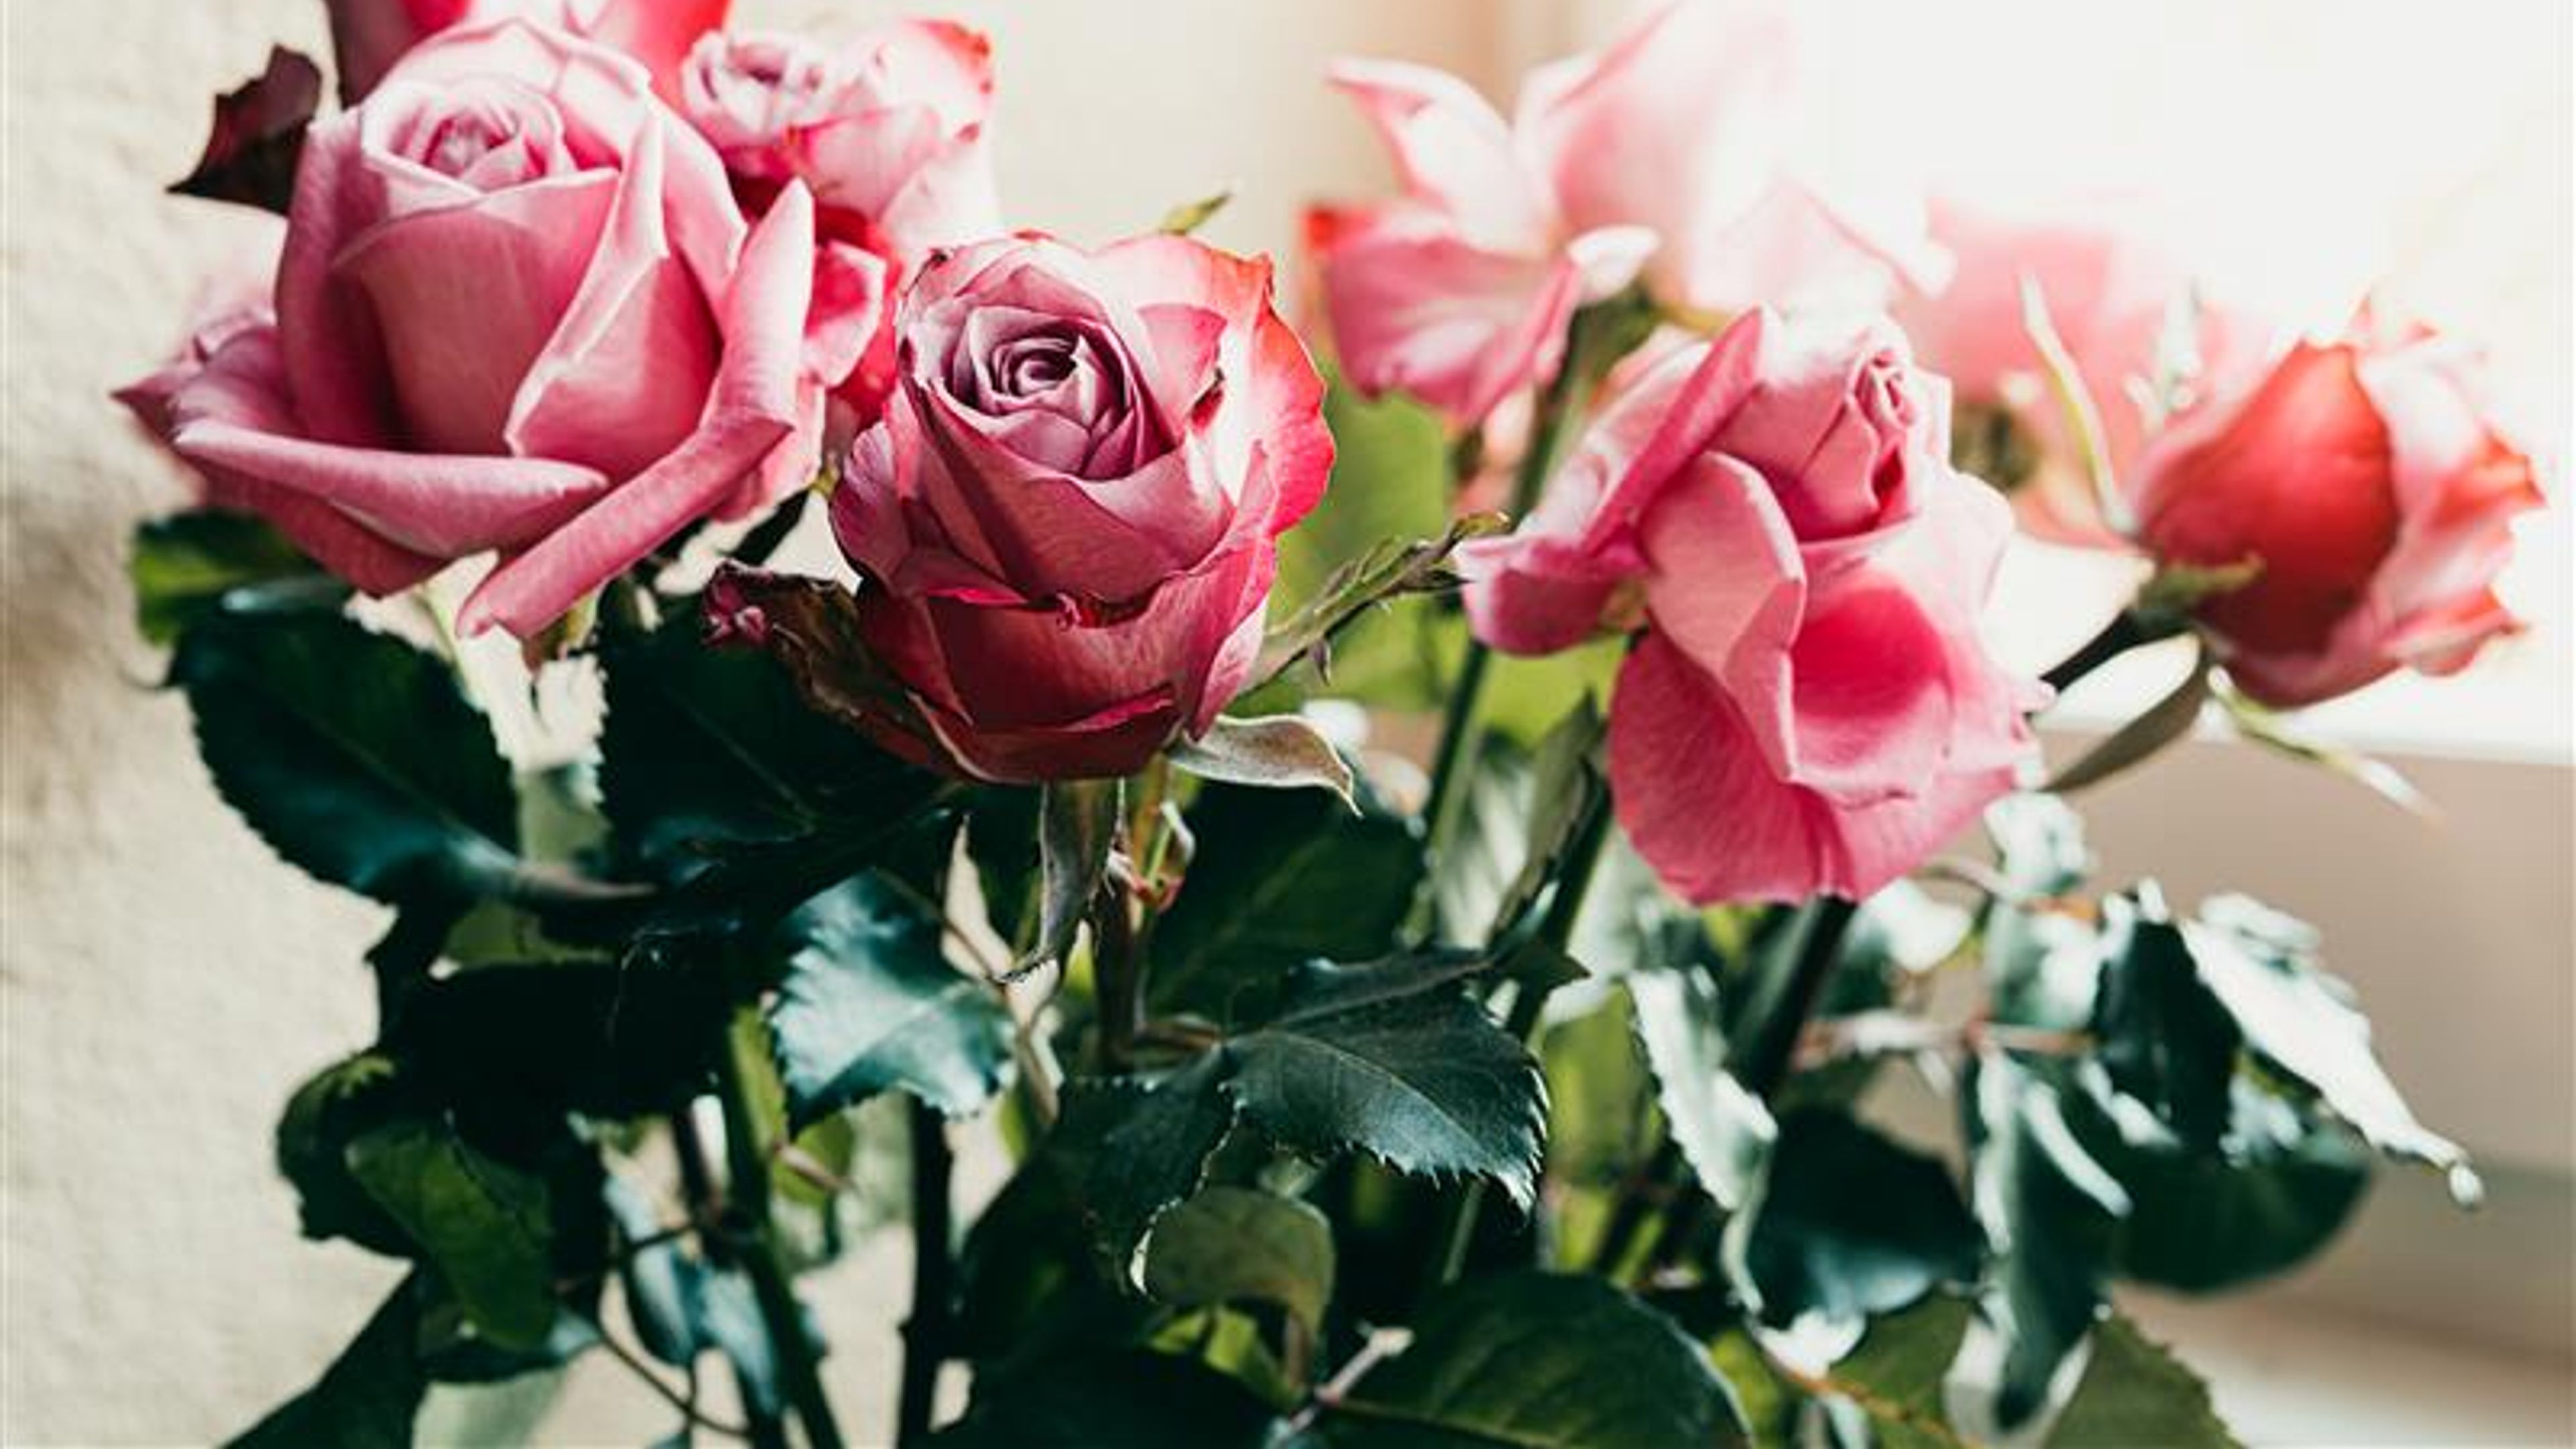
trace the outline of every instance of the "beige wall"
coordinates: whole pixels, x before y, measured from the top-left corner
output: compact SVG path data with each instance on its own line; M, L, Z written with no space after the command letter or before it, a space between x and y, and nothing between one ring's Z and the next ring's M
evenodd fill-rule
M229 1433L307 1380L363 1319L395 1270L355 1249L299 1242L291 1196L268 1168L269 1130L288 1090L313 1068L367 1040L372 1008L358 953L384 923L380 909L312 885L274 860L218 803L193 755L180 702L145 690L158 661L129 634L120 549L134 521L180 500L175 472L135 437L104 394L150 366L174 340L198 274L252 237L261 220L159 191L193 159L211 94L256 70L271 40L321 47L320 0L6 0L6 424L5 891L0 893L0 1056L5 1056L5 1307L0 1307L0 1439L12 1444L193 1443ZM1235 248L1286 248L1299 204L1322 189L1374 187L1383 174L1363 131L1312 79L1330 54L1356 48L1432 59L1486 79L1509 7L1472 0L1084 0L1080 5L985 2L946 7L995 34L1001 80L998 138L1010 218L1093 240L1148 226L1170 205L1236 182L1241 197L1208 234ZM821 1288L842 1349L832 1362L860 1431L887 1423L888 1313L904 1299L900 1268L880 1257L853 1264ZM581 1366L550 1437L623 1444L659 1437L670 1417L604 1361ZM747 24L841 34L889 6L826 0L741 0Z

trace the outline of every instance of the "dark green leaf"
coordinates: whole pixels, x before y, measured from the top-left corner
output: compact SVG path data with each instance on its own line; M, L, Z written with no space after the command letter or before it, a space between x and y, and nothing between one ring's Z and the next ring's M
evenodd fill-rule
M153 644L169 645L193 622L237 604L249 607L284 596L308 597L321 606L334 605L348 593L346 586L330 579L271 526L253 515L212 510L194 510L146 522L134 534L130 563L140 633Z
M342 1237L374 1251L397 1256L411 1252L411 1240L350 1175L345 1153L351 1139L403 1112L405 1095L397 1081L399 1069L391 1057L366 1051L334 1064L307 1081L291 1098L276 1130L275 1153L278 1170L297 1190L303 1235L316 1239Z
M556 1324L557 1307L552 1288L551 1226L545 1181L475 1150L444 1125L400 1120L362 1134L347 1147L350 1173L437 1267L475 1327L490 1341L505 1348L532 1349L544 1344Z
M704 1088L709 1062L710 1022L719 1019L737 990L720 962L695 957L682 960L641 959L631 963L488 965L420 983L408 996L386 1036L431 1101L523 1117L534 1112L566 1109L619 1117L669 1110Z
M1055 1362L1045 1373L1011 1377L1003 1391L975 1399L963 1419L927 1441L937 1449L1267 1449L1279 1428L1269 1408L1230 1378L1186 1359L1146 1351L1095 1351Z
M1858 1346L1826 1372L1820 1385L1864 1414L1878 1449L1961 1449L1968 1442L1948 1424L1944 1407L1944 1382L1970 1321L1970 1308L1958 1299L1934 1296L1901 1313L1875 1318Z
M2066 1120L2058 1086L2048 1076L2008 1054L1992 1053L1975 1058L1961 1104L1968 1121L1976 1210L1995 1257L1952 1377L1954 1401L1972 1408L1974 1437L1997 1437L2046 1418L2071 1386L2066 1372L2103 1309L2119 1224L2132 1210L2128 1194L2082 1147Z
M1045 786L1039 824L1040 866L1039 928L1035 944L1019 964L1024 968L1063 963L1068 958L1081 926L1099 894L1117 831L1123 791L1118 780L1054 781Z
M668 881L702 870L711 851L727 844L792 841L833 821L891 822L915 808L936 784L932 776L903 765L842 724L807 709L779 661L756 652L714 648L702 644L695 602L686 601L673 618L649 636L613 636L602 652L607 718L603 729L600 780L604 807L628 862Z
M1660 1102L1674 1138L1703 1188L1723 1207L1733 1212L1748 1203L1778 1131L1766 1104L1737 1081L1727 1068L1728 1050L1715 990L1697 971L1638 971L1625 979L1636 1004L1636 1031L1660 1089Z
M906 1091L953 1117L976 1111L1000 1088L1011 1058L1011 1027L1007 1012L987 983L957 971L942 955L942 928L924 905L881 875L859 876L814 898L790 917L783 931L794 947L769 1018L787 1101L790 1130L799 1130L832 1112L888 1090Z
M2100 1061L2115 1088L2147 1106L2188 1150L2210 1152L2227 1130L2240 1034L2223 1006L2203 984L2181 931L2167 918L2161 898L2151 886L2105 899L2104 961L2093 1023Z
M1081 1143L1082 1189L1108 1265L1127 1283L1141 1283L1140 1250L1159 1217L1197 1191L1205 1177L1207 1160L1232 1128L1236 1106L1220 1088L1227 1065L1222 1053L1210 1052L1148 1088L1123 1078L1068 1086L1057 1133Z
M1948 1170L1934 1158L1909 1150L1840 1112L1812 1108L1783 1116L1743 1254L1762 1321L1782 1329L1811 1314L1858 1332L1863 1318L1906 1307L1936 1287L1974 1278L1984 1242Z
M2118 1239L2118 1269L2126 1277L2192 1292L2215 1292L2292 1268L2323 1247L2348 1219L2368 1186L2371 1160L2347 1130L2240 1074L2233 1083L2232 1121L2225 1141L2198 1152L2185 1146L2142 1105L2112 1092L2097 1077L2089 1090L2064 1096L2067 1118L2085 1148L2125 1189L2133 1203Z
M2347 986L2315 965L2315 933L2303 923L2244 897L2227 896L2204 903L2198 920L2182 928L2203 980L2231 1014L2253 1050L2311 1090L2380 1151L2447 1172L2454 1197L2472 1203L2482 1194L2462 1148L2419 1124L2370 1048L2370 1027Z
M1322 794L1213 786L1203 791L1187 816L1198 847L1183 887L1154 933L1147 990L1158 1014L1192 1011L1224 1022L1256 1014L1274 1000L1289 969L1309 959L1370 960L1392 951L1422 875L1422 849L1416 826L1383 810L1364 794L1358 817Z
M1228 1089L1249 1122L1289 1149L1319 1157L1354 1147L1408 1173L1491 1177L1525 1210L1534 1200L1544 1109L1543 1085L1536 1065L1523 1044L1497 1026L1455 980L1456 964L1434 959L1349 968L1315 965L1298 972L1279 1013L1223 1048L1235 1063Z
M1517 1273L1468 1280L1435 1299L1415 1321L1413 1342L1400 1356L1366 1374L1323 1417L1327 1436L1334 1445L1516 1446L1520 1449L1698 1449L1747 1442L1741 1415L1705 1352L1667 1319L1612 1285L1591 1277Z
M188 631L172 664L171 679L184 688L194 709L199 748L224 798L287 860L326 881L390 902L502 893L515 875L516 803L510 777L483 718L465 701L445 663L333 613L211 618Z
M2043 788L2050 793L2070 793L2112 777L2149 758L2190 734L2210 697L2212 662L2204 649L2182 682L2140 715L2122 726L2047 781Z
M1331 1227L1324 1216L1306 1203L1251 1189L1212 1185L1159 1218L1147 1243L1144 1275L1146 1290L1159 1301L1188 1309L1248 1300L1276 1303L1311 1329L1320 1329L1335 1273Z
M662 1235L664 1225L644 1191L625 1177L612 1175L605 1179L602 1196L626 1248L619 1271L628 1314L645 1349L665 1363L686 1367L705 1344L702 1328L706 1266L675 1239L632 1247Z
M1350 766L1324 735L1299 715L1280 715L1253 719L1219 718L1202 739L1178 741L1168 752L1173 765L1203 779L1252 787L1281 789L1319 787L1331 792L1357 813Z
M2236 1449L2238 1442L2215 1412L2207 1384L2173 1357L2167 1349L2144 1336L2127 1318L2114 1314L2097 1329L2088 1363L2069 1404L2047 1439L2052 1449L2126 1449L2149 1444L2159 1449Z
M413 1352L418 1326L417 1281L407 1278L375 1313L357 1337L314 1385L231 1442L234 1449L304 1449L325 1444L335 1449L410 1449L414 1420L429 1385Z

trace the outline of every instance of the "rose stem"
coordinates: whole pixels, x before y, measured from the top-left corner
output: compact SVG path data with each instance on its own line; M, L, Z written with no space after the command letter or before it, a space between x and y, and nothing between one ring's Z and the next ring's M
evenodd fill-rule
M684 1107L669 1117L685 1197L709 1261L719 1268L737 1262L736 1245L724 1228L725 1196L717 1184L705 1142L692 1111ZM735 1374L746 1425L744 1437L761 1449L785 1449L789 1442L780 1415L764 1411L752 1386L737 1364Z
M743 1225L742 1259L780 1369L788 1401L793 1405L811 1449L841 1449L842 1441L830 1403L823 1390L813 1346L805 1328L802 1310L785 1271L771 1226L769 1172L760 1127L749 1105L741 1031L728 1030L717 1057L719 1094L725 1123L730 1173L731 1206Z
M942 1116L933 1108L907 1098L911 1166L910 1177L914 1262L912 1313L903 1327L903 1359L895 1445L909 1447L925 1439L930 1432L939 1373L950 1355L947 1348L952 1306L951 1153Z
M2050 687L2061 692L2112 659L2132 649L2167 638L2179 631L2171 624L2161 625L2142 616L2136 607L2124 608L2098 633L2041 677Z
M1561 952L1568 946L1596 868L1606 851L1612 817L1606 788L1595 786L1536 939ZM1489 1186L1483 1179L1468 1181L1451 1202L1439 1233L1434 1238L1435 1249L1424 1288L1426 1292L1456 1281L1463 1273L1476 1236ZM1518 982L1504 1028L1517 1039L1528 1043L1536 1034L1549 987L1529 981Z

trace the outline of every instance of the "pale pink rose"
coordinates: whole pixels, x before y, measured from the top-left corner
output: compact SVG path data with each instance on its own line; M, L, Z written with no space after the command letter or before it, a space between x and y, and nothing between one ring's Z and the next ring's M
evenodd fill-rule
M1933 236L1955 262L1948 284L1935 292L1912 291L1898 303L1897 315L1925 364L1951 378L1962 404L2004 411L2035 449L2034 472L2012 488L2024 528L2054 542L2113 548L2129 546L2105 521L2085 459L2025 322L2023 279L2035 285L2100 419L2105 459L2115 480L2129 475L2163 400L2152 396L2162 368L2175 363L2188 372L2182 383L2194 393L2224 392L2242 385L2273 356L2280 329L2256 308L2213 289L2164 218L2141 197L2098 193L2009 208L1936 197L1931 210Z
M993 240L933 261L906 295L899 320L900 383L883 422L860 438L831 509L838 540L864 578L857 602L867 644L908 694L908 709L883 721L891 746L975 777L1014 781L1130 773L1178 735L1202 733L1245 683L1258 647L1280 534L1311 510L1325 486L1333 443L1321 420L1321 384L1299 341L1272 309L1269 268L1180 237L1151 236L1088 254L1041 236Z
M2205 601L2199 616L2220 641L2229 673L2250 696L2277 706L2303 705L2351 691L2403 666L2439 675L2463 669L2488 640L2519 627L2491 588L2512 552L2511 519L2543 503L2532 459L2497 430L2477 390L2473 358L2456 343L2420 330L2385 336L2367 322L2344 341L2297 346L2255 385L2187 412L2145 446L2134 489L2141 541L2162 562L2209 566L2256 560L2262 568L2250 585Z
M1610 707L1609 769L1618 816L1641 854L1674 889L1695 900L1798 900L1822 891L1859 899L1909 870L2013 783L2034 749L2024 716L2045 690L2002 669L1981 645L1976 621L2010 525L1999 497L1947 465L1947 386L1912 366L1893 327L1792 329L1756 310L1707 343L1670 355L1612 402L1520 532L1467 547L1468 612L1479 636L1512 653L1552 653L1608 628L1644 628L1622 669Z
M407 52L433 35L460 24L515 18L532 20L622 50L644 63L665 95L669 95L677 65L699 36L723 25L731 0L327 0L342 99L351 104L364 97Z
M697 518L745 514L804 478L814 461L781 444L810 416L798 384L812 266L812 209L800 190L785 194L756 231L746 227L713 151L652 95L643 68L617 52L520 21L452 29L411 53L363 104L315 126L306 145L275 285L274 320L250 310L152 385L144 412L166 425L171 446L208 477L210 490L262 511L324 564L372 593L399 588L446 561L496 551L501 560L466 602L459 622L469 633L496 624L528 638Z
M1540 175L1528 166L1509 127L1484 99L1455 77L1425 67L1389 62L1343 62L1335 67L1332 81L1359 105L1395 158L1403 193L1375 206L1314 208L1305 235L1316 267L1337 356L1348 380L1368 394L1402 390L1439 410L1460 428L1478 424L1511 394L1553 377L1562 357L1568 319L1579 304L1608 296L1630 282L1653 239L1631 228L1569 229Z
M934 250L981 239L1001 231L987 133L992 90L989 42L977 32L948 23L904 20L878 25L847 46L831 50L795 37L712 34L700 40L682 68L679 89L681 111L717 147L745 205L757 215L786 183L801 182L817 199L815 304L809 322L809 352L821 384L833 394L836 437L842 442L879 414L893 375L891 319L895 294Z
M1541 66L1525 82L1514 125L1521 152L1538 168L1566 225L1574 230L1642 226L1661 240L1644 272L1651 290L1666 304L1723 317L1753 306L1878 303L1897 279L1931 280L1943 263L1923 235L1919 204L1905 195L1826 187L1794 166L1785 153L1801 92L1798 33L1782 0L1675 0L1651 10L1600 51Z

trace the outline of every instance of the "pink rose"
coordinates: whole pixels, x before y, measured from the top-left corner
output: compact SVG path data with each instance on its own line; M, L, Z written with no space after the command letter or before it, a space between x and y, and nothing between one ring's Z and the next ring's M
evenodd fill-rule
M1461 428L1478 424L1512 393L1552 377L1561 360L1568 320L1577 305L1602 298L1628 285L1653 238L1621 226L1579 233L1568 227L1540 177L1524 164L1511 130L1480 96L1454 77L1423 67L1385 62L1344 62L1333 70L1334 83L1359 104L1394 156L1405 188L1400 198L1373 207L1317 208L1308 214L1307 235L1340 363L1353 384L1372 394L1399 389L1440 410Z
M678 87L682 112L718 149L745 205L757 214L788 183L801 181L817 199L815 301L809 327L811 361L835 400L836 436L844 439L878 415L893 378L892 299L932 250L983 238L1001 231L986 130L992 92L989 42L975 31L942 22L896 21L875 27L853 44L833 52L793 37L711 34L700 40L682 68Z
M1661 240L1645 271L1658 301L1725 316L1753 306L1881 300L1894 278L1929 279L1943 263L1923 237L1919 206L1908 196L1822 187L1783 154L1800 91L1797 35L1788 7L1777 0L1676 0L1648 12L1601 51L1539 67L1523 86L1515 129L1522 153L1537 167L1568 226L1578 232L1614 226L1644 227Z
M666 96L677 64L699 35L723 25L731 0L327 0L342 98L352 104L364 97L407 52L433 35L462 24L513 18L529 19L627 52L648 66Z
M2342 341L2295 347L2259 384L2192 409L2146 445L2133 487L2142 543L2160 561L2206 566L2257 560L2261 571L2248 586L2204 601L2199 616L2221 642L2229 673L2249 695L2276 706L2300 706L2348 692L2402 666L2440 675L2465 667L2487 640L2518 627L2491 588L2512 550L2510 519L2543 503L2531 458L2496 431L2475 392L2471 360L2458 345L2424 331L2389 338L2365 329Z
M1275 540L1320 499L1332 457L1318 378L1295 336L1272 310L1269 269L1184 238L1153 235L1087 254L1041 236L994 240L933 260L907 294L898 321L899 384L884 421L859 439L831 512L839 541L865 578L856 601L865 642L906 693L943 764L981 778L1014 781L1130 773L1180 734L1201 734L1248 678L1275 567ZM884 734L901 750L906 727L890 720Z
M2126 478L2145 440L2151 415L2139 390L2156 383L2172 321L2187 316L2197 325L2183 342L2193 391L2230 390L2270 358L2277 329L2253 308L2214 293L2158 219L2133 197L2096 195L2036 206L1999 208L1937 198L1931 211L1934 239L1952 255L1956 271L1938 293L1910 292L1896 312L1924 363L1952 379L1961 403L2002 412L2036 451L2028 478L2006 480L2025 528L2052 541L2099 547L2127 547L2103 520L2091 476L2026 325L2022 289L2025 276L2039 288L2051 320L2100 416L2106 458L2115 478Z
M780 445L800 423L800 349L811 275L811 208L799 190L784 196L756 232L747 229L712 150L652 96L643 69L616 51L516 21L448 31L410 55L362 105L314 126L303 156L270 318L252 309L154 382L144 415L165 424L171 446L206 475L210 492L260 510L326 566L372 593L402 588L451 560L497 550L502 560L467 601L459 623L470 632L496 623L528 638L698 517L744 514L802 480L813 461Z
M1946 465L1947 387L1911 365L1893 328L1798 332L1757 310L1716 339L1670 356L1612 402L1520 532L1468 546L1468 611L1479 636L1507 651L1541 654L1576 644L1604 625L1645 630L1623 666L1610 709L1609 766L1618 815L1641 854L1673 888L1697 901L1866 896L1913 867L2015 781L2034 744L2023 717L2044 692L2002 669L1982 648L1975 623L2010 524L1995 494Z

